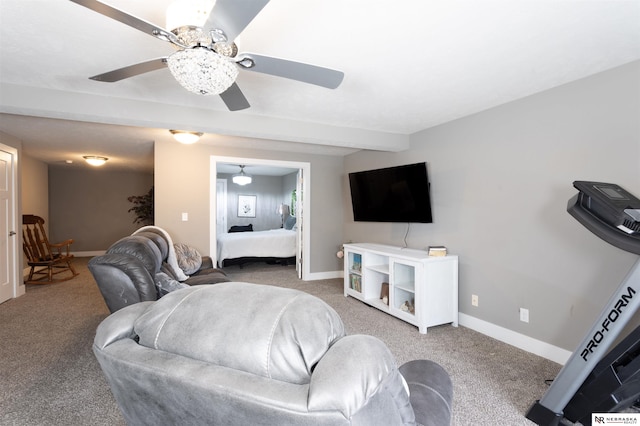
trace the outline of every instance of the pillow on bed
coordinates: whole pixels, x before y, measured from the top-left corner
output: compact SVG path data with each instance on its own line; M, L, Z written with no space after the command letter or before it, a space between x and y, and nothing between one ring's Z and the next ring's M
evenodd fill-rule
M253 230L252 224L248 224L250 225L243 226L239 225L233 226L232 225L228 232L230 233L239 232L252 232Z
M179 268L187 275L193 274L199 270L202 264L202 258L200 254L196 249L185 244L174 244L174 248Z
M296 223L296 217L292 216L288 216L284 224L284 229L291 230L292 230Z

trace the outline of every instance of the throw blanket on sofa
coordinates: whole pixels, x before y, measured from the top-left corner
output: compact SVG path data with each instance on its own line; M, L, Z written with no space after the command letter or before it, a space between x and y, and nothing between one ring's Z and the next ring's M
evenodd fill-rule
M168 249L167 262L173 270L175 275L179 281L183 281L189 278L183 271L179 266L176 254L172 240L170 235L163 229L159 227L155 226L144 226L135 231L132 235L148 230L156 231L162 234L166 240L168 244Z

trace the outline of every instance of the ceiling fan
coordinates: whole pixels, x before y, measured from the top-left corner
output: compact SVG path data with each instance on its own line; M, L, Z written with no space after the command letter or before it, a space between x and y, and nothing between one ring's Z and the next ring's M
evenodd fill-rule
M229 110L234 111L247 109L250 105L235 81L240 70L252 71L282 77L333 89L339 86L345 76L342 72L317 66L253 53L238 53L238 48L234 41L245 28L267 4L270 0L217 0L203 25L184 24L169 31L97 0L69 0L171 44L178 50L170 55L135 64L91 77L89 79L105 82L114 82L167 67L179 83L187 90L202 95L219 94Z

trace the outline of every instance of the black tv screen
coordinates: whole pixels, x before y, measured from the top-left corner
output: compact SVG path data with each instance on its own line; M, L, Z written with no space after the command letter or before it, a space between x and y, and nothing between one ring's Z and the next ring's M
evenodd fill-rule
M432 223L432 216L426 162L407 165L359 172L349 173L349 178L354 218L355 221L378 222Z

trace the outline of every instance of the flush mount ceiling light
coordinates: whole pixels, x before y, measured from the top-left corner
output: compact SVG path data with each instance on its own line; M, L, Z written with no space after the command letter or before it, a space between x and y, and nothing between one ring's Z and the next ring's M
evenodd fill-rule
M107 157L97 156L83 156L83 157L87 163L93 166L101 166L105 164L108 159Z
M169 130L173 136L175 140L181 143L186 144L192 144L198 141L203 134L204 133L198 132L187 131L177 130Z
M251 183L252 181L252 177L244 172L244 165L240 165L240 173L233 175L232 179L233 183L243 186Z

